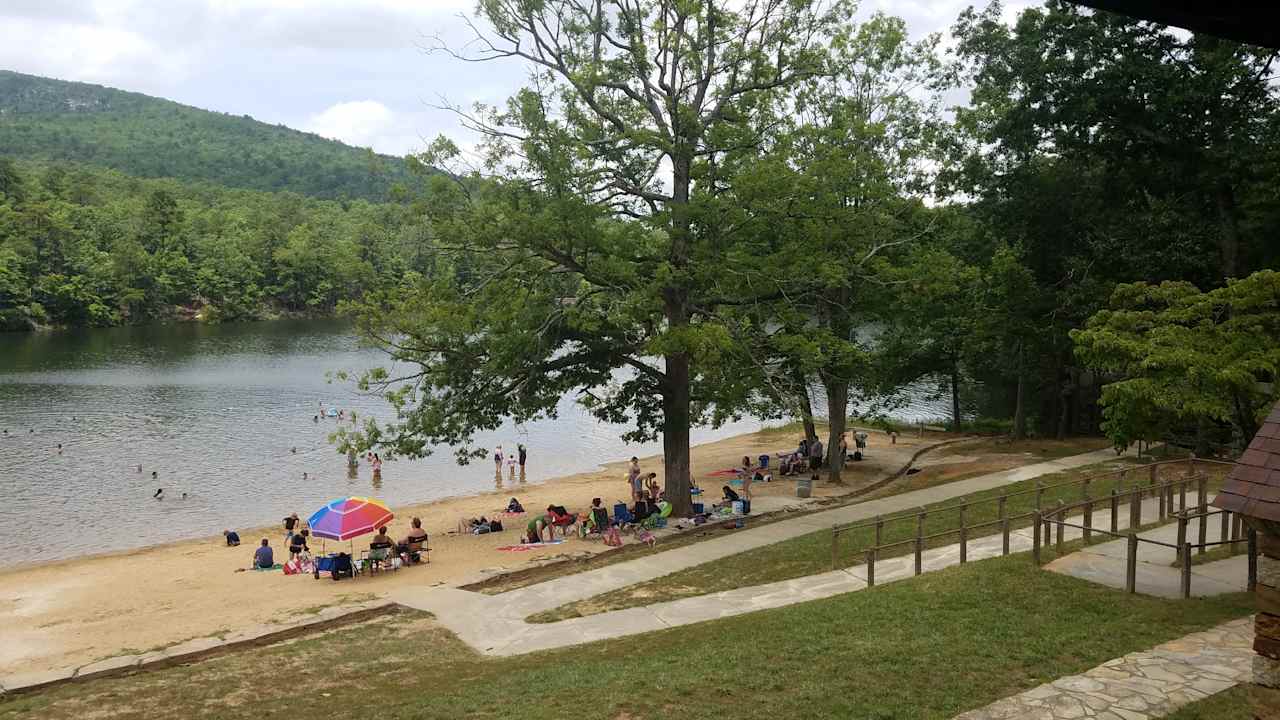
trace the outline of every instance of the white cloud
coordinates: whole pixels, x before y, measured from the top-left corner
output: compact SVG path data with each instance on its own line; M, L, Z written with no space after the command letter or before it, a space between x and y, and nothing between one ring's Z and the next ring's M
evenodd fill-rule
M379 101L371 100L357 100L337 103L310 117L302 128L325 137L361 147L370 147L379 152L401 154L413 149L420 143L414 128L415 118L394 111Z

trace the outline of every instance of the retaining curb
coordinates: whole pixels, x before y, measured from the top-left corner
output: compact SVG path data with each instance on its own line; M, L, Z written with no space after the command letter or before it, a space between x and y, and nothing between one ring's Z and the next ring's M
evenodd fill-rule
M7 697L79 681L125 675L141 670L152 670L190 663L251 647L267 646L287 639L344 625L358 623L383 614L402 611L404 607L387 599L356 605L327 608L306 619L282 624L253 626L233 632L222 638L212 637L195 638L164 649L140 654L112 657L73 667L33 673L25 673L0 677L0 697Z

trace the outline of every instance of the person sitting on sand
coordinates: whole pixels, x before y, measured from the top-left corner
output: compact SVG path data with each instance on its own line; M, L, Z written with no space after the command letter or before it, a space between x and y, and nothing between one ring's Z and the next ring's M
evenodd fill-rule
M402 543L399 549L401 554L407 557L410 561L415 562L420 558L420 554L422 550L428 543L428 534L423 530L420 518L414 517L411 521L411 528Z
M384 526L378 529L378 534L374 536L369 545L371 550L385 549L393 547L393 542L391 538L387 533L387 528Z
M602 499L597 497L592 499L591 504L591 508L588 520L589 530L598 533L602 533L609 528L611 524L608 512L602 505Z
M226 546L231 547L239 546L241 541L237 533L229 529L224 531L224 535L226 542Z
M713 505L713 509L717 509L723 507L732 507L732 503L740 499L738 495L730 486L726 485L722 487L723 498L722 502Z
M521 514L525 512L525 510L518 500L519 499L512 497L508 505L506 511L509 514Z
M263 538L260 546L256 549L254 557L254 567L261 569L271 569L274 565L273 549L269 546L268 538Z
M540 516L529 521L526 527L526 535L524 541L527 544L534 544L543 542L543 535L544 529L548 534L546 541L549 542L554 538L554 532L547 518Z
M660 499L663 491L656 481L657 474L652 472L646 476L645 481L649 500L655 502Z

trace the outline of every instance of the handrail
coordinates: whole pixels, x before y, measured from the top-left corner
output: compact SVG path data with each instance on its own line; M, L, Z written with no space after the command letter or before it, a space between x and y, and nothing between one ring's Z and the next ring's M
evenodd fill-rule
M1052 485L1047 485L1009 493L999 496L971 501L963 501L944 506L930 508L927 513L934 514L952 511L977 502L989 502L996 501L1001 497L1008 498L1089 483L1102 478L1181 463L1192 463L1193 472L1195 463L1209 463L1227 465L1235 464L1217 460L1196 458L1194 457L1159 461L1110 471ZM858 521L842 525L837 524L832 527L833 533L840 534L845 532L874 526L878 523L887 523L913 519L919 515L920 510L897 513L868 520ZM1150 490L1151 486L1144 487L1122 492L1121 497L1126 497L1133 492Z

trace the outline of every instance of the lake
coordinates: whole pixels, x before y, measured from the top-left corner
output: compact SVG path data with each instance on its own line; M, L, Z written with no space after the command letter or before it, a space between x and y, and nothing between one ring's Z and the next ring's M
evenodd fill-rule
M0 334L0 432L0 526L0 546L18 547L23 557L58 558L217 534L223 529L269 525L295 510L304 518L328 500L347 495L371 495L395 505L494 490L493 466L488 459L459 467L447 447L427 459L387 461L377 482L364 462L353 475L328 440L337 420L312 421L320 403L388 420L391 414L383 399L358 393L350 384L326 381L330 371L360 371L386 361L378 351L360 347L349 326L339 321L276 321L225 325L178 324L31 334ZM529 449L528 480L534 482L597 468L600 463L660 452L660 443L637 445L620 441L620 427L598 422L567 397L558 418L478 435L480 446L525 444ZM944 416L946 402L929 399L923 389L899 414L907 418ZM761 428L760 421L746 420L717 429L694 429L696 444ZM164 501L151 500L159 487L166 488Z

